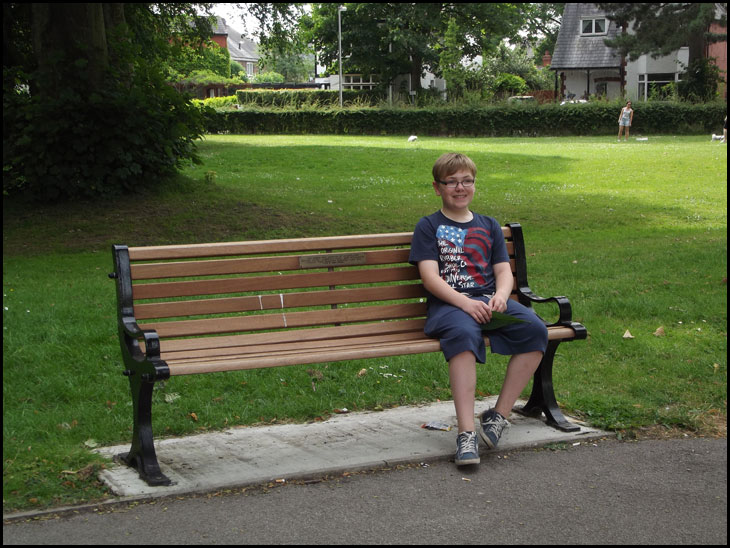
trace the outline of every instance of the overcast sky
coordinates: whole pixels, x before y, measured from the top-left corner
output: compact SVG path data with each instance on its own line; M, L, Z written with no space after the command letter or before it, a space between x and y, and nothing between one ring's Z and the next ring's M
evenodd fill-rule
M217 16L225 18L228 25L245 35L252 37L254 32L258 29L258 24L255 18L248 16L246 8L246 4L240 3L215 3L211 12Z

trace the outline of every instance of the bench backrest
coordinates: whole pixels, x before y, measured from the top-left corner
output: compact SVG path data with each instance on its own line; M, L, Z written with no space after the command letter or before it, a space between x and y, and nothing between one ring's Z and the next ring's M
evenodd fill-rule
M313 327L321 327L423 318L426 312L425 293L417 268L407 263L412 233L385 234L205 244L135 247L115 246L117 270L128 273L132 302L120 303L121 308L133 306L133 314L142 329L155 329L160 338L181 338ZM513 273L521 258L514 258L515 248L510 227L504 227Z

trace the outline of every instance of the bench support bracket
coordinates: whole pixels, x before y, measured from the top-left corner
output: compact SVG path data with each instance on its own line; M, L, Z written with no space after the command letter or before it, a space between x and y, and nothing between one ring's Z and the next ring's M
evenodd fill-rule
M155 386L154 382L147 382L134 379L135 374L129 378L130 386L132 390L132 403L134 411L134 428L132 432L132 446L127 453L123 453L118 456L124 463L137 469L139 476L149 485L169 485L173 482L161 471L155 451L155 444L152 435L152 393Z
M154 387L154 382L150 382L139 379L139 375L130 375L130 385L132 393L134 421L132 444L130 451L119 455L120 459L128 465L136 468L141 478L150 486L162 486L172 484L171 480L161 472L155 452L151 421L151 415L152 395Z
M548 424L562 431L571 432L580 430L579 426L568 421L559 408L555 398L552 377L553 362L560 340L549 341L547 349L540 364L533 377L533 384L531 396L524 407L514 410L526 416L538 417L543 412Z

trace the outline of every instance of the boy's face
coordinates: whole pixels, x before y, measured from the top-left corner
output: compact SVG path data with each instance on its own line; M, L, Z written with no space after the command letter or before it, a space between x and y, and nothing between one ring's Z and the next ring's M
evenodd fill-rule
M467 209L475 194L475 185L467 186L458 183L456 187L452 188L443 183L455 182L462 183L465 181L470 182L474 182L474 177L470 171L466 170L462 170L449 175L445 177L440 181L434 181L433 184L436 194L441 197L445 209L453 211Z

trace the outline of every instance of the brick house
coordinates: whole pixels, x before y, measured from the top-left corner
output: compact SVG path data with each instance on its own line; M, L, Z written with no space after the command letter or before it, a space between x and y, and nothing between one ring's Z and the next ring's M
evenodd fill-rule
M228 50L231 60L237 62L242 65L249 79L254 75L259 72L258 62L260 57L257 51L257 44L252 40L244 36L232 27L228 26L224 18L216 17L216 24L212 38L215 43Z

